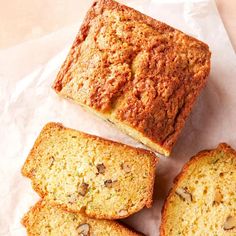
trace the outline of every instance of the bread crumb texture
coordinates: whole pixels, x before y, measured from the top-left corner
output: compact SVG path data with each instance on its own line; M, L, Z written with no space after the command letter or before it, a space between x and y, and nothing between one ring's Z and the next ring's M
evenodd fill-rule
M160 232L160 236L210 236L236 236L236 152L226 144L220 144L216 150L206 151L201 152L190 160L184 167L181 173L176 179L163 208Z
M27 233L28 236L60 236L64 235L77 236L90 236L94 235L99 236L135 236L141 235L130 230L118 223L114 221L102 220L91 219L84 215L80 213L76 214L65 211L55 206L50 205L45 201L39 201L35 206L31 208L29 212L26 214L22 220L22 224L26 227Z
M90 217L110 219L124 218L140 210L144 207L151 207L153 189L155 174L155 167L157 160L153 153L148 151L131 147L77 131L65 128L61 124L49 123L44 127L34 145L22 169L23 175L29 177L32 181L33 187L40 195L53 204L59 205L65 209L74 212L84 212Z
M207 45L167 25L142 14L130 8L111 0L101 0L95 2L87 15L67 58L58 75L53 87L62 96L69 98L95 112L105 119L109 119L123 131L151 148L165 155L169 154L201 89L205 84L210 68L210 53Z

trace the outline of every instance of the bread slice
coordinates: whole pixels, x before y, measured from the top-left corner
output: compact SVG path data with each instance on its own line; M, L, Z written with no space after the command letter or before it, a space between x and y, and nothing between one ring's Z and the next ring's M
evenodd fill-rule
M203 151L195 156L184 166L182 171L177 177L171 190L163 208L160 232L160 236L201 236L236 236L236 153L231 147L226 144L220 144L215 150Z
M172 149L180 133L197 97L204 86L210 70L210 54L208 46L202 42L179 31L163 23L149 17L133 9L111 0L99 0L94 2L86 17L69 53L57 76L53 87L58 94L75 102L104 119L111 122L121 130L159 153L169 156Z
M61 236L65 235L72 236L87 236L91 235L102 236L135 236L142 235L128 229L122 225L114 221L93 219L89 218L83 214L79 213L76 214L65 211L55 206L50 205L45 201L41 200L32 207L22 220L22 224L26 227L28 236Z
M36 141L22 169L22 174L32 180L33 187L37 193L51 203L59 205L63 208L75 212L85 212L88 216L97 218L112 219L124 218L140 210L144 207L151 207L152 203L152 197L155 174L155 168L157 160L154 154L146 150L130 147L126 145L107 140L71 129L65 128L61 125L56 123L49 123L44 127Z

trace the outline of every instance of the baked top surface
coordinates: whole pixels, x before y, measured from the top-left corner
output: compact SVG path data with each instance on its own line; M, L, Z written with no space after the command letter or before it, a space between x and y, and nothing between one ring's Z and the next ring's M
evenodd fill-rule
M226 144L220 144L216 149L208 151L203 151L193 157L190 161L186 163L181 172L175 180L172 188L167 198L162 211L162 218L160 230L160 236L175 236L179 235L183 236L196 235L206 236L204 235L219 235L232 236L236 234L236 151Z
M59 124L55 123L49 123L44 127L36 141L22 169L23 175L31 179L34 190L43 198L54 204L58 205L64 209L74 212L83 212L91 217L106 219L115 219L124 218L140 210L146 206L151 208L155 173L156 160L155 156L148 151L142 149L138 149L90 135L74 130L66 128Z
M63 96L70 98L120 122L124 123L137 130L154 142L170 150L175 142L197 96L204 85L210 69L210 53L207 45L165 24L144 15L139 12L110 0L101 0L94 3L87 15L79 33L67 58L58 75L54 85L55 90Z
M123 236L127 235L131 236L135 236L141 235L130 230L126 228L120 224L114 221L102 220L91 219L86 216L82 214L76 214L64 211L59 208L55 206L50 205L47 201L41 200L34 205L24 217L22 220L22 224L26 227L28 235L31 236L60 236L64 235L79 236L77 235L86 236L93 235L104 236L108 236L112 235L117 236Z

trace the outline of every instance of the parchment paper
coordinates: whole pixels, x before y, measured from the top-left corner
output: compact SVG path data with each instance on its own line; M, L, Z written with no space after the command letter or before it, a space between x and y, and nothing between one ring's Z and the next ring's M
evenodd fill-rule
M0 142L1 153L0 160L0 235L26 235L25 229L20 225L20 220L23 215L40 197L33 191L29 180L21 176L20 169L25 160L27 155L42 127L49 121L56 121L61 122L66 126L139 147L138 143L110 126L98 118L82 110L79 106L58 97L50 87L61 65L65 58L78 30L85 12L78 12L78 22L74 25L53 33L45 37L6 49L0 52ZM145 209L125 220L125 222L147 235L159 235L160 213L164 199L171 185L173 179L187 160L198 151L216 147L218 143L224 141L236 148L236 128L235 124L236 110L236 57L217 11L214 1L209 0L193 1L186 1L128 0L123 2L155 18L163 21L175 27L208 43L212 52L212 65L211 74L206 87L199 98L175 147L170 158L161 157L157 170L154 198L154 206L150 209ZM83 4L91 5L91 1L83 1Z

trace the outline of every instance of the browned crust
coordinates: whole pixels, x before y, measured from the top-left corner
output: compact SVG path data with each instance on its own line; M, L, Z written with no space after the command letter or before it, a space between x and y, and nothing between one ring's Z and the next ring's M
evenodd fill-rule
M150 188L148 192L148 197L147 201L143 202L139 206L134 212L131 212L126 215L122 216L116 216L115 219L123 219L145 207L149 208L152 207L155 176L155 172L156 166L159 160L155 155L155 154L150 151L143 149L130 146L120 143L102 138L94 135L86 134L86 133L69 128L64 127L61 123L50 122L44 126L38 137L35 142L35 143L28 156L21 170L23 176L30 178L32 181L32 188L38 193L41 198L47 199L47 193L44 193L38 185L33 183L34 176L32 172L28 172L26 168L30 165L30 162L34 162L35 156L34 154L41 142L45 134L48 131L52 129L59 129L75 131L81 134L86 138L91 138L95 140L98 140L108 145L112 144L117 146L121 146L126 149L130 149L134 150L138 154L143 154L148 155L151 159L152 165L152 170L150 171L150 175L149 179L150 183ZM110 220L114 219L114 217L101 214L91 213L90 212L89 217L100 219L106 219ZM54 202L50 202L51 206L52 205L58 206L63 209L70 212L76 213L79 211L74 211L69 208L66 204L58 204Z
M223 151L223 152L231 154L236 158L236 152L232 147L225 143L220 143L217 147L216 149L210 150L203 150L198 153L194 156L190 158L190 159L183 167L181 171L175 178L173 182L173 186L172 187L169 191L167 198L166 198L162 208L160 230L160 236L168 236L165 232L165 226L167 221L167 217L166 212L167 214L167 210L170 204L170 200L174 193L176 188L177 188L179 182L184 178L185 178L185 175L188 170L190 166L197 162L201 159L207 157L205 156L210 156L215 154L216 152Z
M74 42L71 49L70 50L66 59L61 68L53 85L52 87L58 94L61 90L63 86L64 87L69 81L64 81L64 76L68 71L73 63L73 59L74 60L77 58L73 56L76 50L74 49L78 47L80 48L80 44L84 41L87 36L89 28L90 28L90 21L98 15L98 12L96 12L95 7L98 3L98 1L94 1L90 9L87 13ZM101 8L100 11L102 10Z
M158 21L135 10L126 6L111 0L96 0L88 12L78 34L68 55L66 60L61 68L53 85L54 90L59 94L62 89L72 78L71 76L65 78L64 76L69 70L74 61L76 61L76 57L74 54L80 55L80 48L81 44L87 37L91 22L96 16L101 15L103 11L107 9L111 10L116 9L121 10L127 10L131 13L138 13L141 21L161 32L172 32L170 31L182 32L164 23ZM161 142L158 140L159 136L152 131L156 128L151 125L148 128L150 132L147 133L141 130L142 135L147 138L153 143L161 147L164 151L157 148L156 151L160 153L168 156L170 153L179 136L187 118L192 109L197 97L202 89L206 83L206 78L210 71L210 56L211 54L207 45L199 40L185 34L186 41L197 42L203 47L208 55L208 59L205 68L199 77L199 86L195 90L193 95L186 106L185 102L180 109L175 120L174 131L172 132ZM138 127L133 126L133 128L138 130ZM79 50L74 50L77 48Z
M30 208L28 212L24 214L23 218L21 220L21 224L25 227L27 228L29 224L29 213L32 212L37 214L40 208L44 206L45 203L44 203L43 199L39 200L34 206L30 207Z
M30 228L29 221L29 214L33 214L37 215L41 208L48 204L44 199L40 199L35 205L30 208L28 212L24 215L21 221L21 224L28 230L29 226ZM143 234L136 231L130 227L122 224L122 223L114 221L105 220L101 220L107 222L109 224L111 224L117 229L123 228L130 232L126 232L127 234L128 235L133 236L137 235L138 236L144 235Z
M116 146L121 146L127 149L130 149L135 151L139 154L143 154L148 155L151 157L152 161L154 164L154 166L158 163L159 159L154 153L146 149L130 146L125 144L121 143L111 140L105 139L105 138L90 134L85 133L74 129L65 127L60 123L52 122L48 122L43 128L39 135L34 144L34 146L31 150L28 156L28 157L32 156L32 155L34 151L41 142L42 138L42 134L43 134L48 130L52 129L53 128L67 130L75 131L81 134L86 138L95 139L93 140L98 140L108 145L110 144L114 144Z
M131 12L139 13L142 18L143 22L157 30L162 31L167 31L165 30L173 31L177 31L182 33L182 31L176 29L164 23L145 15L138 11L134 9L111 0L95 0L91 7L87 13L74 42L68 54L68 56L61 68L53 85L53 88L58 94L64 86L70 81L63 81L65 75L69 69L75 58L73 56L75 52L75 48L80 48L80 44L84 41L88 34L90 27L90 23L94 18L102 13L106 9L119 9L117 10L127 9ZM208 45L201 41L188 35L185 35L191 40L197 41L203 45L207 48L209 48ZM206 74L209 74L210 68L210 60L208 66L209 68ZM155 137L152 137L153 141L155 141Z

